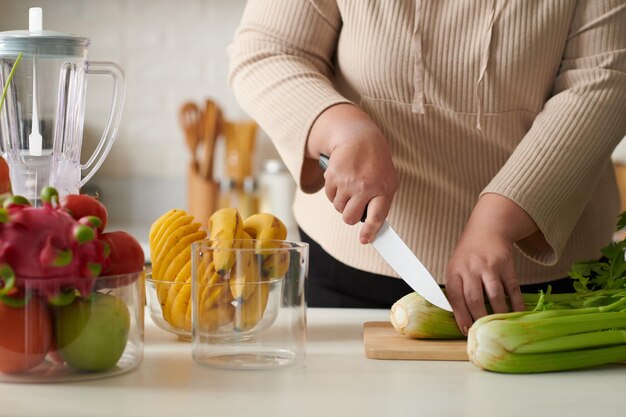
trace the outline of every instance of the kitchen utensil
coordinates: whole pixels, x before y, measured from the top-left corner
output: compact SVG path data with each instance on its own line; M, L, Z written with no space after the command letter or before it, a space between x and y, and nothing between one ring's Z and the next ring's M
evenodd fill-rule
M223 125L226 148L226 175L233 180L239 185L243 184L244 179L252 175L252 163L256 138L257 124L253 121L243 121L239 122L231 121L225 121Z
M188 168L187 181L187 203L189 214L193 215L196 220L202 225L201 228L206 229L208 224L208 220L211 215L217 208L218 200L219 185L214 181L206 178L200 174L198 164L190 163Z
M202 129L202 140L204 147L204 155L200 167L200 172L203 177L212 181L213 175L213 169L214 151L216 142L221 130L222 120L222 113L220 108L216 103L211 100L206 100L205 104L205 108L203 112Z
M117 134L123 104L125 85L123 72L117 65L109 62L96 62L87 60L89 39L63 33L41 30L40 12L31 12L30 31L16 31L0 32L0 85L7 86L7 92L0 116L0 150L9 165L14 194L24 195L36 205L42 188L48 185L55 186L61 195L77 192L97 171L108 154ZM81 156L87 75L109 75L113 81L113 93L111 99L111 109L102 135L94 151L85 164L81 163ZM21 61L15 66L17 58L21 53ZM13 69L14 73L9 83L8 77Z
M263 240L265 249L259 249L256 240L223 241L203 240L192 244L192 355L195 361L201 364L221 368L246 369L262 369L282 367L299 363L304 360L306 339L306 305L304 297L304 287L308 257L308 245L296 242ZM215 271L214 259L232 258L234 263L224 278Z
M373 359L414 360L468 361L467 348L467 342L465 339L459 340L434 340L412 339L398 333L389 322L366 322L364 325L363 334L366 357Z
M197 150L200 142L200 124L202 120L201 112L196 104L192 102L186 102L180 108L178 116L179 123L184 133L187 146L191 154L192 162L193 166L198 166Z
M400 276L411 288L431 303L439 307L448 311L453 311L445 295L433 277L415 255L411 251L389 224L386 220L379 230L375 238L371 243L383 258ZM321 155L319 161L320 167L326 171L329 161L327 156ZM367 206L361 221L365 220L367 213Z

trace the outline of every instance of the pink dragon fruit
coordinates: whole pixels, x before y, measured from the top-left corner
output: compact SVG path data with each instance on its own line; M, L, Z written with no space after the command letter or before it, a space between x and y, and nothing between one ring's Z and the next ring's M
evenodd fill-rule
M108 266L108 249L105 243L99 240L97 231L100 221L97 217L91 216L76 220L58 205L58 194L52 187L46 187L42 192L43 207L36 208L31 206L25 198L18 196L8 198L0 209L0 266L8 265L18 279L42 280L56 278L66 282L59 284L75 287L82 293L91 290L88 286L76 284L80 281L93 281L76 279L97 277L103 269ZM58 289L46 292L55 293Z

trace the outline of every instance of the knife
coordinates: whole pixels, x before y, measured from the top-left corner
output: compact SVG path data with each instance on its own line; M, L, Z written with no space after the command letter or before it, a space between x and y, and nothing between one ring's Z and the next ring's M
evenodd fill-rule
M395 272L416 292L432 304L447 311L452 311L452 308L444 293L430 273L389 224L386 219L377 233L371 244ZM329 158L325 155L320 155L319 164L322 169L326 170L328 166ZM367 206L361 220L363 223L367 214Z

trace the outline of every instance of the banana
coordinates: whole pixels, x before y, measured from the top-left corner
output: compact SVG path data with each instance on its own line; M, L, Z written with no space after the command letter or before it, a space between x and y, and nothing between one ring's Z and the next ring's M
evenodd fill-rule
M165 320L172 323L171 315L172 307L177 296L185 282L190 281L191 275L191 261L189 261L177 274L173 284L169 286L162 285L159 292L159 300L161 300L163 315Z
M232 304L232 297L228 288L228 285L221 275L219 275L213 268L213 274L206 284L200 286L199 290L198 311L199 328L206 331L214 331L220 326L230 323L232 320L234 312L234 307Z
M154 266L154 262L160 258L163 252L163 248L168 238L177 230L192 223L193 221L193 216L187 215L182 216L168 219L163 225L159 233L155 237L154 248L151 252L153 266Z
M165 269L162 274L162 281L175 281L169 278L175 278L185 265L191 261L191 245L183 248L180 253L175 256L171 263L163 265L162 269Z
M226 305L202 311L198 315L198 328L202 331L214 332L216 330L221 326L232 322L235 309L232 305L226 303Z
M182 216L186 214L183 210L174 209L165 213L152 223L149 233L149 241L151 249L156 242L156 238L157 234L159 234L162 229L165 222L172 217L177 218Z
M234 321L234 328L238 331L245 331L253 328L259 322L260 322L266 309L269 295L270 285L271 284L263 282L256 285L254 291L247 300L243 301L235 308Z
M213 274L206 284L200 287L199 304L202 310L206 310L220 306L220 305L229 303L232 299L227 283L222 276L215 272Z
M262 264L262 275L264 279L269 280L284 277L289 268L290 262L290 252L286 250L280 250L282 251L277 251L265 257L264 258Z
M171 322L176 327L186 330L191 330L191 327L186 318L188 309L190 305L191 287L191 276L180 289L176 295L171 308Z
M215 331L221 326L230 323L240 332L254 328L262 318L267 306L270 289L269 280L283 277L289 268L290 256L288 251L272 250L281 247L280 241L287 238L287 228L276 216L265 213L254 214L243 221L237 208L226 208L215 211L208 221L208 232L212 241L212 251L206 251L198 260L195 275L198 287L197 304L200 330ZM157 281L170 281L157 284L157 296L161 304L164 319L174 327L186 330L191 330L192 312L191 291L192 273L191 244L208 236L192 216L179 209L173 209L162 215L151 226L149 234L150 252L153 265L152 276ZM251 249L237 252L232 249Z
M254 282L258 282L260 278L257 257L254 252L254 244L252 238L244 230L243 235L244 239L239 242L238 247L245 250L239 252L234 266L229 275L228 281L231 293L234 299L241 299L246 300L255 289Z
M199 288L204 288L208 284L210 279L216 274L215 268L212 261L206 265L203 263L199 265L197 273Z
M174 277L168 277L163 274L164 270L163 265L167 267L178 254L189 245L198 240L203 239L207 234L203 231L198 231L201 223L192 223L178 229L168 237L163 247L163 251L162 256L158 256L153 261L153 267L152 274L155 279L159 280L172 281Z
M235 257L233 249L235 244L235 240L242 239L243 223L241 216L236 208L222 208L213 213L208 222L208 228L210 239L215 241L213 244L214 253L213 254L213 260L215 267L219 274L226 275L235 263Z
M247 218L243 223L244 231L249 234L252 238L257 240L256 246L256 250L280 247L280 243L275 241L285 240L287 236L287 229L283 222L274 215L266 213L258 213ZM264 252L261 254L265 255L268 254Z

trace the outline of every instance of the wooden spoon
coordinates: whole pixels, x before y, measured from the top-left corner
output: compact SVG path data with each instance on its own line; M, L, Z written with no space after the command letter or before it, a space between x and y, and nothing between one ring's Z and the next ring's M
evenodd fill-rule
M178 117L180 125L185 135L186 144L191 153L192 159L192 163L196 170L198 166L197 149L200 142L200 131L201 113L197 105L192 102L186 102L180 108Z
M213 170L214 150L217 139L221 132L222 122L222 113L220 108L216 103L211 100L206 100L205 108L203 114L202 130L204 149L204 156L200 165L200 172L202 176L208 180L213 180Z

